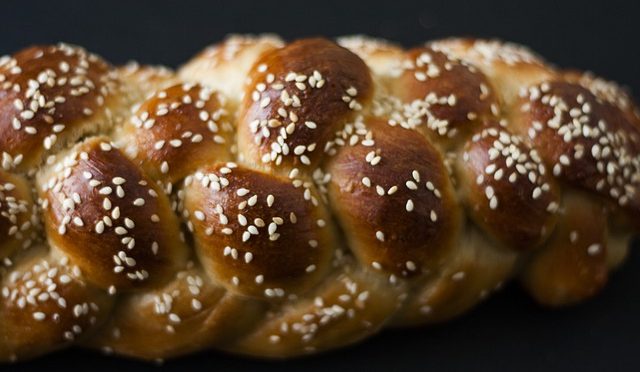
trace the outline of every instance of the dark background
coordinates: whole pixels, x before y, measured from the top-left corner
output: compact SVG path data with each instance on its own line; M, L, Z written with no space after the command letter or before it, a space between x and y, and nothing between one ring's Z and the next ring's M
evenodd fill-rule
M63 41L79 44L115 63L123 63L133 58L141 62L178 66L208 44L218 41L228 33L275 32L288 39L312 35L335 36L358 33L391 39L408 46L431 39L454 35L502 38L526 44L557 65L590 70L626 85L638 95L640 91L640 5L634 1L524 1L422 1L409 3L396 0L360 3L320 0L279 3L272 1L245 2L234 0L204 2L180 1L106 1L102 2L22 1L2 1L0 12L0 54L11 53L30 44ZM285 362L268 362L241 358L210 351L168 362L160 369L153 365L101 355L90 351L69 350L17 365L0 367L11 371L34 370L96 371L119 370L183 371L188 370L278 370L314 371L339 370L483 370L532 371L549 370L640 371L640 251L635 249L622 269L612 275L608 286L598 297L582 305L553 311L537 306L513 284L465 316L441 326L417 329L387 331L353 347L316 356Z

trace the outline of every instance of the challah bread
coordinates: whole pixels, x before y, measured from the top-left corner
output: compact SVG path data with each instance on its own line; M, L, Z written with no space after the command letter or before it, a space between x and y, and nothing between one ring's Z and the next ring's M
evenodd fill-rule
M507 281L517 278L540 304L562 306L589 299L605 285L608 272L623 262L630 239L640 228L640 115L629 94L615 84L586 73L557 69L521 45L476 39L444 39L406 50L387 41L358 36L330 40L318 38L286 42L274 36L234 36L203 51L178 70L132 64L117 68L79 47L64 45L31 47L0 60L0 235L0 283L0 360L7 362L38 356L73 344L143 359L163 359L209 348L270 358L292 357L347 345L389 327L428 324L447 320L467 311Z

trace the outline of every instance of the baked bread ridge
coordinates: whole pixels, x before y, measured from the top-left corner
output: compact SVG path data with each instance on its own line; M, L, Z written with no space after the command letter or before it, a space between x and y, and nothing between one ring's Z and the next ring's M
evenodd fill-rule
M624 261L630 239L640 226L640 114L628 91L592 74L556 68L523 46L495 40L454 38L432 41L408 50L388 41L359 36L302 39L288 43L274 35L235 35L207 48L177 70L132 64L118 68L79 47L64 44L31 47L0 59L0 235L0 294L0 362L14 362L75 345L142 359L159 360L207 349L271 358L293 357L348 345L388 327L426 325L459 316L510 280L519 280L537 302L553 307L573 304L591 298L605 285L608 273Z

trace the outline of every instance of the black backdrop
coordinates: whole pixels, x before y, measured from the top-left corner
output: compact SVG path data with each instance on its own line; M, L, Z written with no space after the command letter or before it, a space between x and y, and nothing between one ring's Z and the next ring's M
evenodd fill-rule
M396 0L359 3L319 0L278 3L274 1L245 2L234 0L204 2L178 1L106 1L102 2L22 1L3 1L0 11L0 54L10 53L30 44L64 41L82 45L115 63L136 59L140 62L178 66L207 44L220 40L226 33L275 32L287 38L315 35L336 36L357 33L392 39L408 46L430 39L454 35L468 35L503 38L527 44L557 65L587 69L628 85L637 95L640 90L640 5L636 2L544 1L423 1L408 3ZM176 371L193 370L355 370L509 370L640 370L640 252L635 249L622 269L611 276L610 283L600 296L582 305L555 311L539 308L513 284L465 316L444 325L428 328L388 331L353 347L317 356L285 362L267 362L230 356L215 352L207 352L164 363L162 370ZM0 368L13 371L26 370L161 370L149 364L103 356L89 351L69 350L26 363Z

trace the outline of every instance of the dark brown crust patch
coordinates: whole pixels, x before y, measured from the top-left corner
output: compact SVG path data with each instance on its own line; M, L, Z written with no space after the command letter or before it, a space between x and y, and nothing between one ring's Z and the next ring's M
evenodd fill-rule
M179 84L159 91L142 103L130 121L128 129L123 135L127 141L135 141L136 153L135 160L142 165L147 173L154 178L174 182L183 178L198 168L216 161L230 161L233 136L233 128L229 120L229 114L223 106L222 98L216 93L199 85L187 84Z
M640 215L640 129L628 121L623 112L616 106L597 98L587 89L577 84L561 81L552 81L533 86L523 92L522 105L522 112L515 123L520 131L526 133L554 176L575 186L594 191L636 215Z
M186 248L180 240L177 219L170 208L169 201L163 192L126 157L102 138L92 138L73 149L67 156L54 166L55 176L48 179L40 177L40 194L45 204L45 223L48 239L70 257L71 261L79 266L87 278L102 288L126 289L148 287L167 280L167 276L182 263L187 253Z
M231 291L253 296L280 297L305 290L318 282L327 270L335 245L329 218L323 206L315 206L310 198L314 194L313 190L295 186L288 179L229 164L219 164L202 169L195 176L186 180L185 205L189 218L189 226L195 234L197 250L205 268L209 273Z
M414 111L413 119L420 119L436 136L453 137L460 133L464 134L499 114L497 102L490 83L482 73L472 66L462 61L427 47L418 47L407 52L402 74L393 84L393 94L409 105L409 111Z
M555 221L554 215L559 207L559 191L554 181L550 176L536 151L531 149L517 136L511 134L504 129L495 126L483 130L467 142L462 157L458 158L457 166L462 190L460 194L464 196L470 215L485 231L509 248L520 251L529 249L541 244L552 231Z
M366 64L355 54L325 39L304 39L292 43L283 48L265 53L254 65L249 76L250 81L240 110L238 131L240 151L245 153L246 161L259 165L288 163L297 166L316 164L320 160L324 145L341 125L372 96L372 80Z
M460 212L454 197L452 187L441 155L420 132L396 126L390 126L378 119L368 119L365 126L372 131L372 140L369 146L359 143L353 146L346 145L328 162L327 169L331 175L329 190L331 205L341 224L351 248L364 265L407 276L412 276L435 267L454 241Z
M119 83L111 66L98 57L80 48L62 44L55 46L36 46L25 49L10 57L0 60L0 134L0 150L3 154L3 168L26 170L39 163L43 153L52 148L59 141L65 142L70 136L83 131L82 126L96 126L87 119L98 121L107 121L111 119L109 108L119 87Z

